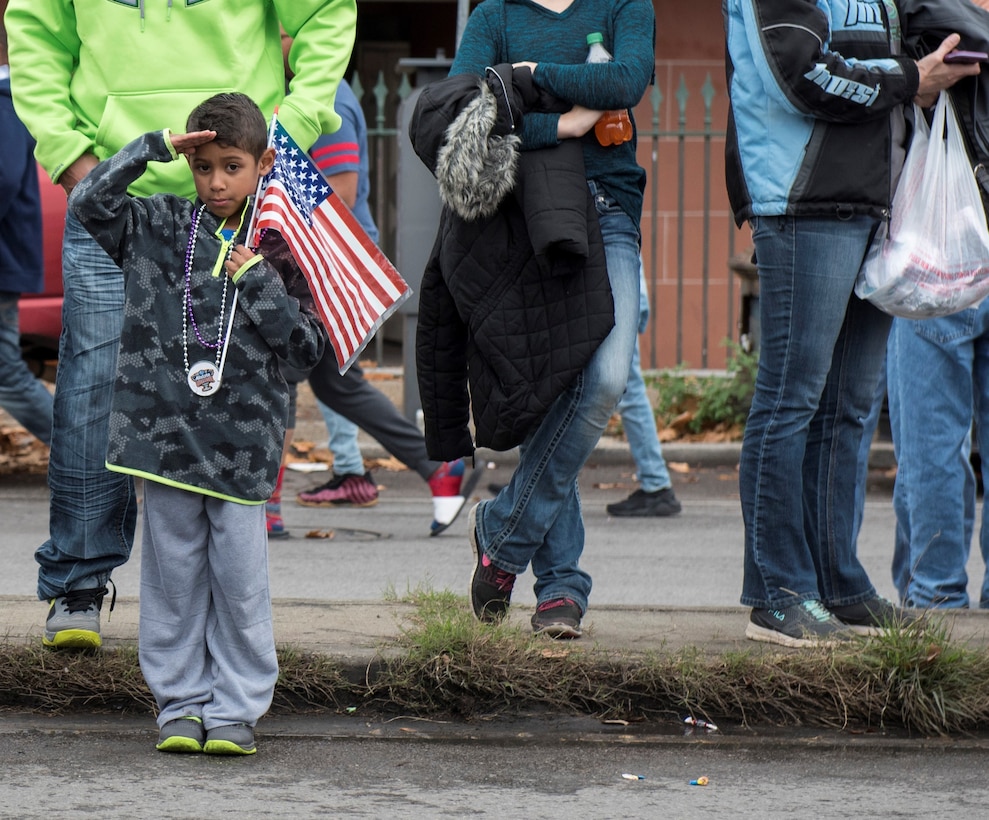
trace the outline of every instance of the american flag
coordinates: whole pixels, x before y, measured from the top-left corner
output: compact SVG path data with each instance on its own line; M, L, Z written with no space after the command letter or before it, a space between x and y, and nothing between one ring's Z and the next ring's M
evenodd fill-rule
M272 129L272 144L277 149L273 168L261 183L257 209L254 215L254 246L264 228L276 228L284 238L307 279L320 316L327 330L341 373L346 372L379 327L411 294L409 286L352 215L346 205L332 190L309 156L276 120Z

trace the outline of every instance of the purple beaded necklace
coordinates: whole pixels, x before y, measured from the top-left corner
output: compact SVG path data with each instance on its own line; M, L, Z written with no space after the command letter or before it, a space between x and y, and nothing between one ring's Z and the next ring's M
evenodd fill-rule
M185 282L182 319L183 361L190 389L198 395L204 396L213 394L221 384L222 366L236 305L236 291L231 310L230 320L224 333L224 320L229 276L223 273L223 284L216 342L210 342L203 338L193 309L191 280L198 232L202 214L206 207L204 203L194 214L190 227L185 262ZM204 360L198 361L190 366L188 352L188 326L191 325L197 341L202 347L216 351L215 360L211 362ZM232 237L226 255L227 260L231 257L234 246Z

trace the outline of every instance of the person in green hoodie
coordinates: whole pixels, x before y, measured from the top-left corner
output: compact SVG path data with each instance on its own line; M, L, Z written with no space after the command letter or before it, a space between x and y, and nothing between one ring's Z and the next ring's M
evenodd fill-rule
M181 132L188 111L215 93L237 91L248 95L268 117L278 107L279 120L299 144L312 144L320 134L336 131L340 121L333 107L336 89L351 56L356 26L356 0L218 0L178 3L150 0L73 4L58 0L10 0L5 17L9 38L10 77L15 109L37 142L36 157L52 179L69 193L101 161L115 154L137 134L168 127ZM67 214L63 242L63 326L56 379L49 474L50 498L49 539L35 551L39 568L38 597L50 604L42 643L53 648L92 648L101 646L100 612L112 571L130 557L136 522L136 496L132 477L105 470L110 402L123 310L123 275L72 214ZM186 163L153 164L128 190L137 197L166 192L194 199L195 185ZM289 58L294 74L286 94L279 24L295 39Z

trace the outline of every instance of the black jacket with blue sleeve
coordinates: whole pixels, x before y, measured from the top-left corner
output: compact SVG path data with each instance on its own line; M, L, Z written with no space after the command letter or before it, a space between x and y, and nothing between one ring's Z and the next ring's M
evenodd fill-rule
M894 134L905 134L904 118L918 87L919 75L914 60L899 54L901 34L898 7L892 0L723 0L727 48L727 78L731 103L726 148L726 176L730 201L738 224L757 215L819 215L884 214L888 209L895 170L892 166Z

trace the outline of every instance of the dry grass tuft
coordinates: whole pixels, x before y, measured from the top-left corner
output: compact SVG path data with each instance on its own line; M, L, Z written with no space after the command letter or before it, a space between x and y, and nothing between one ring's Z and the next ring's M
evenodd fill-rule
M0 646L0 706L48 712L127 710L146 713L153 709L154 703L139 668L136 648L94 652L55 652L36 645L4 645Z
M679 719L686 713L724 725L812 726L839 729L903 729L916 734L945 736L989 729L989 653L952 644L942 620L932 617L924 624L834 648L798 651L731 653L714 658L697 650L633 657L608 657L591 646L538 639L516 626L477 624L465 600L450 593L417 592L410 596L418 614L402 636L400 657L379 661L367 669L348 669L328 657L282 648L279 654L281 670L272 710L277 715L361 709L365 713L472 718L537 711L637 720ZM135 648L73 654L26 646L0 645L0 706L51 712L125 710L151 714L154 705L139 669Z

